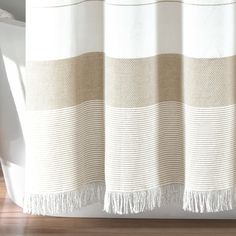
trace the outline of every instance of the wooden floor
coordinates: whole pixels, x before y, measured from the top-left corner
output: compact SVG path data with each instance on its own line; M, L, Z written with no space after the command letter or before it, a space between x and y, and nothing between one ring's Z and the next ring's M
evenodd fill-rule
M39 217L27 215L22 213L20 208L10 201L6 194L6 192L3 178L0 174L0 236L18 236L22 235L49 236L47 235L60 236L64 235L67 236L118 236L198 236L196 235L205 236L236 236L236 221L230 220L151 220L113 219L92 219L47 217Z

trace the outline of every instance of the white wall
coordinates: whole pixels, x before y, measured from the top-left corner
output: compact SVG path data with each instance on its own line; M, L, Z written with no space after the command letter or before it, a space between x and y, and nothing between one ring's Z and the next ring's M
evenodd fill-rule
M0 8L7 11L11 12L15 17L16 19L21 21L25 21L25 0L0 0Z

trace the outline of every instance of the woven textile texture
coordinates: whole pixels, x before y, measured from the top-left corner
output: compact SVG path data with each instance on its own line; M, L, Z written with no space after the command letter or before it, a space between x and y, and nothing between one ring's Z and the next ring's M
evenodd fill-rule
M68 212L99 201L104 205L104 210L109 213L124 214L144 212L166 204L180 204L184 210L195 212L215 212L233 209L236 205L236 1L231 0L48 0L32 0L28 2L27 21L27 70L26 93L27 119L26 152L26 185L23 212L40 215Z

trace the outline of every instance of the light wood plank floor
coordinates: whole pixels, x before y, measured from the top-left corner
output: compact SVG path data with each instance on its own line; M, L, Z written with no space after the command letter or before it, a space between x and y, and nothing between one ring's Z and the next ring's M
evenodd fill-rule
M33 235L38 236L46 236L50 235L55 236L100 236L175 236L195 236L199 235L204 236L236 236L236 221L230 220L155 220L111 219L94 219L43 217L31 216L22 213L20 208L10 201L6 194L6 191L3 177L0 174L0 236L16 236L25 235L29 236Z

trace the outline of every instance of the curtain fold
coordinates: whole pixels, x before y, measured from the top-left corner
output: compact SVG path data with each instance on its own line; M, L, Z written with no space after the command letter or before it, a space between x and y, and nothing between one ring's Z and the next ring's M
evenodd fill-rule
M26 93L27 123L26 150L26 182L24 204L24 212L34 214L50 214L72 211L99 201L107 213L124 214L144 212L168 204L178 204L185 210L195 212L215 212L233 209L236 204L236 0L185 0L181 1L169 0L43 0L29 0L27 12L27 70Z

